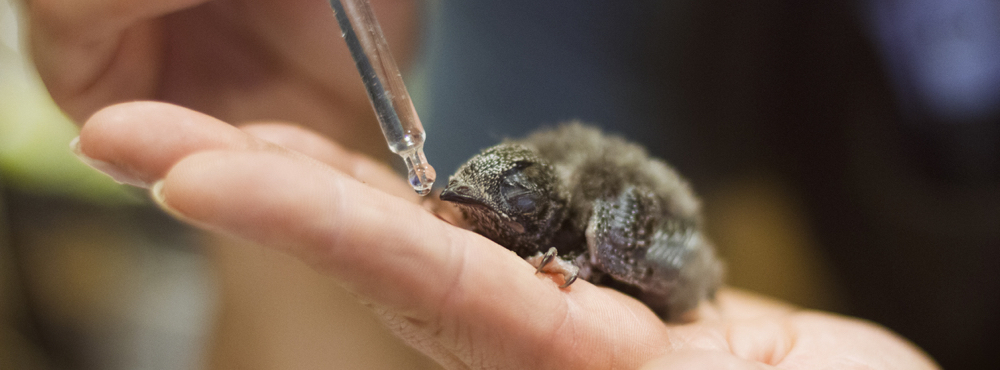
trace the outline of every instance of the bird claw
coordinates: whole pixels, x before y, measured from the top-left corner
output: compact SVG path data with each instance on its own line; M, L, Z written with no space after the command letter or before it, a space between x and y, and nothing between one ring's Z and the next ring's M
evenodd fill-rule
M540 252L533 256L526 258L527 261L536 267L536 273L542 272L549 273L556 273L562 275L564 282L560 287L561 289L570 286L577 278L579 274L580 268L570 262L558 257L558 253L555 247L551 247L548 251L543 254Z
M566 288L572 284L573 283L574 283L578 276L578 273L572 273L572 275L567 278L564 274L564 278L565 282L558 288L562 289Z
M536 273L542 272L545 266L552 262L552 260L556 257L557 253L557 249L554 247L550 247L548 251L541 257L541 260L537 266Z

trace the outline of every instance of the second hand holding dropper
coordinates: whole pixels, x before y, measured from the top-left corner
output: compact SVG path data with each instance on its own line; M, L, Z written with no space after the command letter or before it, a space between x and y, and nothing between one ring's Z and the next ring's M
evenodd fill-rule
M409 183L419 195L427 195L430 191L437 174L426 160L423 150L425 133L395 62L390 53L383 33L367 0L330 0L331 4L345 40L354 59L390 150L403 158L407 167Z

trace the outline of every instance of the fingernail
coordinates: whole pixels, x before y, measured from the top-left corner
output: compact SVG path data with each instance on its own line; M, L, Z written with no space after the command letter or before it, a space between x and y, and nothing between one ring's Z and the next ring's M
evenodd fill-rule
M162 210L173 218L191 225L205 229L211 229L211 226L202 222L193 219L183 214L168 204L165 196L164 189L165 180L162 179L152 184L150 188L150 196L154 203Z
M92 158L85 155L81 149L80 140L79 136L71 140L70 147L74 155L81 161L87 165L107 175L120 184L126 184L143 188L148 188L151 186L148 183L140 179L129 171L110 163Z
M165 180L159 180L150 187L150 194L151 198L157 206L170 215L178 219L183 220L188 219L184 215L168 205L165 197L164 190L163 191Z
M168 205L167 206L165 195L163 190L165 181L163 180L159 180L153 184L150 188L150 195L153 201L162 209L166 211L172 215L179 213Z

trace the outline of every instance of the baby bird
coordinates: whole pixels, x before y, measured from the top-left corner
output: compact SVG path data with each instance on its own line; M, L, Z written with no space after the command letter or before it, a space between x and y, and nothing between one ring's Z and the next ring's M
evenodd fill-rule
M571 122L556 128L537 132L522 140L507 140L478 154L462 165L442 192L439 198L456 204L474 230L526 259L541 271L562 273L566 288L579 277L596 284L608 286L639 299L665 320L677 321L704 299L711 299L721 282L722 268L711 244L700 231L699 203L686 182L664 162L650 157L642 147L615 136L607 136L595 128Z

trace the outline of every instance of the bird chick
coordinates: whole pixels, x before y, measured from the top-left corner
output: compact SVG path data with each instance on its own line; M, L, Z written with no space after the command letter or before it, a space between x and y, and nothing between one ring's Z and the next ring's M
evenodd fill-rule
M571 122L556 128L537 132L521 140L507 140L476 155L458 169L440 195L441 199L456 204L472 229L525 258L541 271L561 273L564 277L563 288L573 283L578 277L599 285L608 286L637 298L666 320L679 320L702 300L711 298L721 282L722 268L710 243L700 231L699 203L686 182L664 162L649 157L644 149L619 137L605 135L595 128Z

